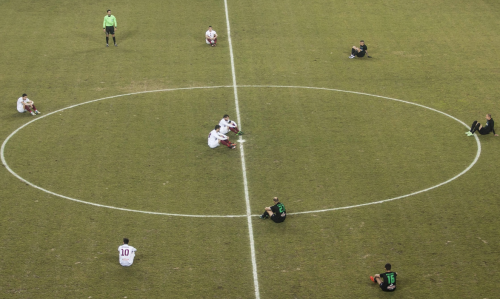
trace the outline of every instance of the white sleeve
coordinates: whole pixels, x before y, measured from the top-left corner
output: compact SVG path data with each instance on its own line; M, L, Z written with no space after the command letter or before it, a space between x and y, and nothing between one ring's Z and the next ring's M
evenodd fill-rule
M216 135L217 139L222 140L227 140L228 138L226 135L219 133Z
M219 125L222 127L234 127L232 128L236 127L233 123L233 121L230 121L229 123L223 119L219 122Z

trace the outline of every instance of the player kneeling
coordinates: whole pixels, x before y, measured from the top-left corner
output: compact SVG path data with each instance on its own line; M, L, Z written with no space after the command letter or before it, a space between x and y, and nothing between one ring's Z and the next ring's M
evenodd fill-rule
M214 130L212 130L208 136L208 146L211 148L215 148L222 144L232 149L236 149L236 144L232 143L229 141L229 137L219 132L221 127L220 125L216 125Z

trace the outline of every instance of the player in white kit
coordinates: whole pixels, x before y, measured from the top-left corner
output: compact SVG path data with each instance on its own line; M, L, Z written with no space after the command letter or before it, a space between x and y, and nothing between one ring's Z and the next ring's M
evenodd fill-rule
M124 237L123 241L123 245L122 245L118 247L119 255L119 261L122 266L131 266L133 263L135 255L136 250L137 249L133 247L128 245L129 241L129 239Z
M208 136L208 145L210 148L214 148L218 147L221 143L232 149L236 149L236 144L234 144L229 141L229 137L225 135L220 133L220 128L222 128L218 125L216 125L214 130L212 130Z
M209 26L208 30L206 32L206 36L205 34L206 39L206 43L212 46L212 47L216 46L217 40L217 36L218 36L216 32L212 29L212 26Z
M35 103L27 98L27 94L23 94L17 101L17 109L19 113L23 113L27 111L31 113L33 115L38 114L40 113L33 104Z
M221 125L220 133L225 134L226 134L230 131L234 132L237 135L243 135L243 132L238 129L237 123L229 119L229 115L225 114L219 123L220 127Z

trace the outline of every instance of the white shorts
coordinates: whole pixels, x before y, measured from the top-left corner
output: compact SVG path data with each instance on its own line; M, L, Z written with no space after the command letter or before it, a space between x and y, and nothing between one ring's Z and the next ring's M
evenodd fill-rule
M221 145L220 144L220 143L216 141L215 143L213 142L209 142L208 145L210 148L215 148Z
M228 126L225 126L220 128L220 133L225 134L227 134L230 130ZM231 121L232 124L236 127L237 127L237 123L233 121Z
M17 109L19 113L24 113L26 110L25 111L24 107L17 106Z
M230 127L224 126L226 127L221 127L220 129L220 133L225 134L226 134L230 131L229 128Z
M128 267L132 265L134 263L129 263L123 262L119 264L122 266L127 267Z

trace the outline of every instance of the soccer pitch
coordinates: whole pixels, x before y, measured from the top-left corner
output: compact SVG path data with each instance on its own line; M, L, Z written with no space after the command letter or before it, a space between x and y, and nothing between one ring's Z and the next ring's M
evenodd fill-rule
M3 166L0 172L0 298L380 298L495 298L499 265L498 175L500 138L492 136L467 137L464 133L474 119L484 122L486 112L500 120L497 97L499 61L488 50L498 47L497 19L500 3L489 1L348 2L317 0L313 1L125 1L110 6L90 1L4 1L0 3L0 75L1 85L0 136ZM246 134L239 137L229 134L239 149L208 148L207 135L227 112ZM384 263L391 263L398 274L398 290L392 294L383 293L368 277L383 272ZM288 219L279 225L257 217L276 195L287 207ZM105 37L100 26L108 8L118 19L117 47L105 47ZM117 250L124 236L138 249L133 266L119 266ZM13 103L25 92L43 114L36 116L17 113ZM349 59L350 48L364 38L372 58ZM217 47L206 46L203 35L210 24L219 35Z

